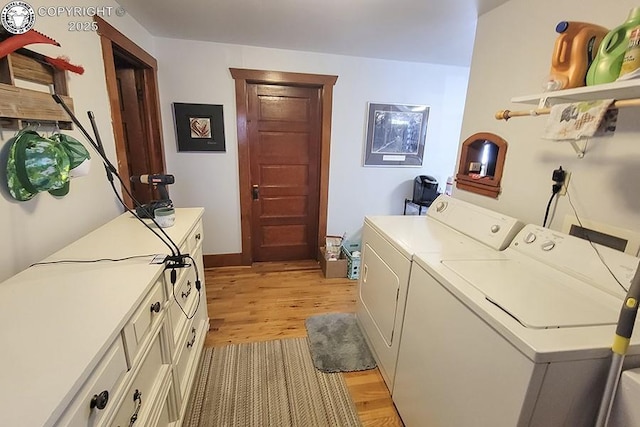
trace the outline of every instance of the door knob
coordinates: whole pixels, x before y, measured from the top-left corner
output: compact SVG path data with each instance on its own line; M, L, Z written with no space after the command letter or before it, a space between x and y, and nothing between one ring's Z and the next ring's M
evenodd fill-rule
M252 196L253 200L258 200L259 198L259 187L257 184L252 186Z

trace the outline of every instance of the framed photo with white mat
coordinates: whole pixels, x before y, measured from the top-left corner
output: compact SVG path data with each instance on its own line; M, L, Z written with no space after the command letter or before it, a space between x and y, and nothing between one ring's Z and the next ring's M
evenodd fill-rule
M364 156L364 166L411 167L421 167L423 161L425 145L429 107L424 105L369 103L368 108L367 125Z

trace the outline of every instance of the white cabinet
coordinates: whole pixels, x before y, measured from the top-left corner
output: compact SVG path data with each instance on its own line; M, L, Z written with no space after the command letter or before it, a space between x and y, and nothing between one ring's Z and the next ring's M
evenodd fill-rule
M188 267L176 269L175 284L163 264L151 264L152 254L167 254L169 248L129 213L124 214L46 259L49 264L33 266L0 284L0 365L11 368L0 370L0 426L177 426L181 424L209 324L208 319L201 244L203 236L201 219L203 210L199 208L176 209L175 226L164 229L184 254L190 254L193 259ZM122 259L122 261L72 262L101 259Z
M177 408L177 419L182 423L185 413L191 388L209 324L203 277L204 273L203 268L201 243L202 239L202 228L199 224L189 235L186 249L196 261L196 265L186 270L172 286L168 304L169 323L172 331L172 347L171 356L173 368L173 383L176 396ZM202 282L202 287L199 291L197 287L198 279Z

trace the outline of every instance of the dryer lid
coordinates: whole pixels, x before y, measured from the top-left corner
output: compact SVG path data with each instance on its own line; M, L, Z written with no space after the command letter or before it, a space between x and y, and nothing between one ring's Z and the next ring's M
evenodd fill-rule
M540 263L509 259L501 260L456 260L442 261L443 265L450 269L484 294L487 300L502 309L526 328L538 329L579 327L616 324L621 301L580 280Z

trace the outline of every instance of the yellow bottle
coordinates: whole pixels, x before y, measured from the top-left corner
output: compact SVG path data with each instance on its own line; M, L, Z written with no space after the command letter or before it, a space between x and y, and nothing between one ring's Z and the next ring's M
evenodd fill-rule
M571 21L561 21L556 27L556 31L559 35L556 40L552 57L550 73L550 79L553 83L553 89L564 89L585 86L585 80L587 72L597 53L600 43L610 30L594 24Z
M637 26L630 31L629 36L629 41L623 60L619 76L622 76L631 72L635 70L640 67L640 26Z

